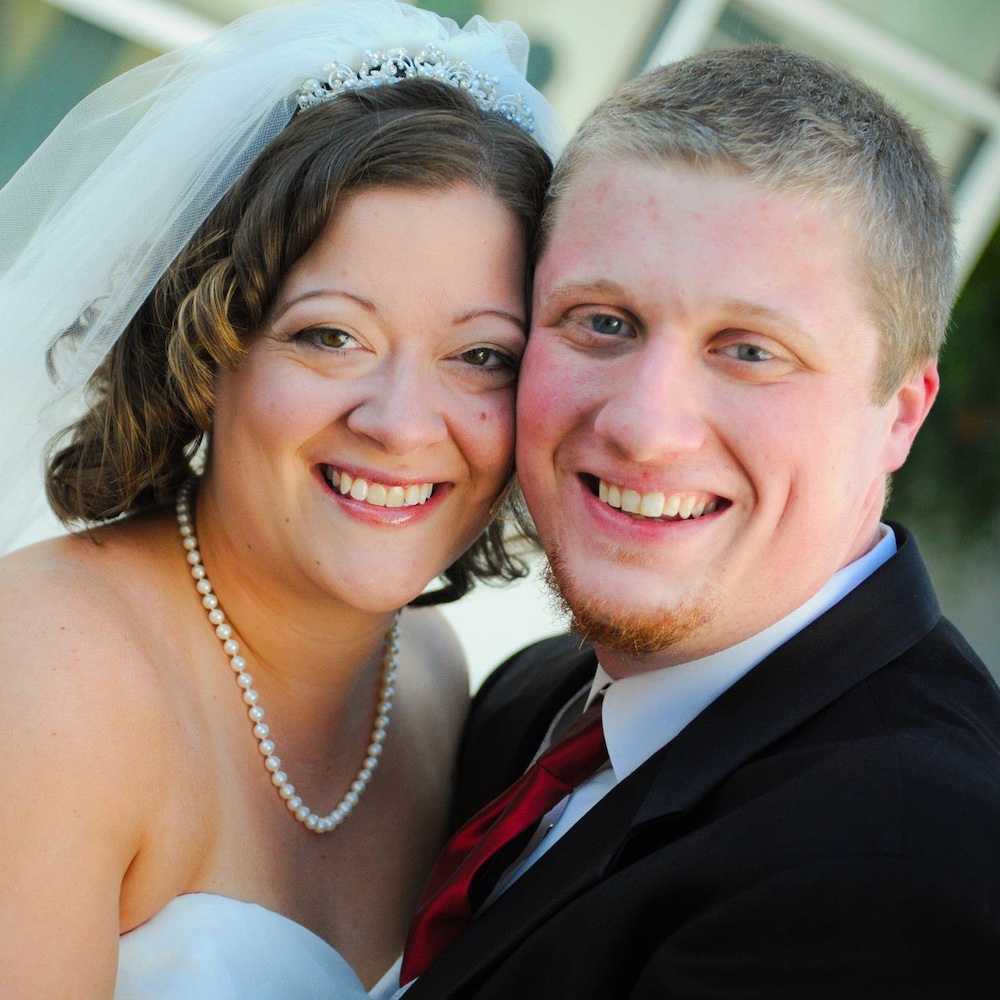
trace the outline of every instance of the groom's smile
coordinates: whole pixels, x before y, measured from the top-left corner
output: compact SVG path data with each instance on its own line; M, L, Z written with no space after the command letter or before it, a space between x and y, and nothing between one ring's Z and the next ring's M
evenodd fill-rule
M836 212L818 200L764 189L738 176L704 175L678 164L585 163L560 196L536 276L534 318L519 385L518 467L523 489L547 549L558 584L586 635L613 650L620 624L625 654L659 649L658 663L683 662L736 643L779 620L814 594L831 575L873 545L883 504L885 474L902 463L922 412L921 389L906 385L884 406L872 400L881 347L850 240Z

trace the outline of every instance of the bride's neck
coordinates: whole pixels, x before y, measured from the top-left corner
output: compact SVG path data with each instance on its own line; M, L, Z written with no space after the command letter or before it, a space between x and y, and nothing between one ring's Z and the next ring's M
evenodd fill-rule
M208 490L196 499L197 538L202 561L221 606L253 668L256 687L268 689L268 698L278 698L296 707L297 715L316 713L317 719L326 719L351 697L351 691L359 684L366 693L380 667L383 641L393 621L394 611L375 613L353 608L303 581L289 580L287 574L269 571L254 558L254 549L226 522ZM218 642L206 621L206 636ZM192 580L191 601L199 598Z

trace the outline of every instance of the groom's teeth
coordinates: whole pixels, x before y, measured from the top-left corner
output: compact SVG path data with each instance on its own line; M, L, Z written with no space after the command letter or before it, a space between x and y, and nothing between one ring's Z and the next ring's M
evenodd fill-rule
M642 496L639 512L646 517L654 518L662 516L663 512L665 499L663 493L649 493Z
M641 500L641 496L637 491L629 489L625 489L621 491L621 508L624 512L636 514L640 512Z
M713 512L718 508L719 500L707 494L665 494L661 492L640 493L634 489L621 487L615 484L602 480L598 480L598 498L613 508L620 508L623 512L653 519L664 517L686 519L695 519Z
M361 477L353 477L348 473L330 466L323 466L322 471L329 485L343 495L349 494L353 499L381 507L394 508L421 505L431 497L435 484L430 483L387 486L383 484L369 481Z

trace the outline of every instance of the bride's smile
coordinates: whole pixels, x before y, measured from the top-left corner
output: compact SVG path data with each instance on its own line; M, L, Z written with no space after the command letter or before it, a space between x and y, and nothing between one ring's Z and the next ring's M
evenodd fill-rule
M301 593L305 582L351 606L383 611L408 603L436 575L457 559L481 532L511 473L515 376L525 342L525 241L514 214L494 196L464 185L443 191L365 190L346 198L311 249L290 269L265 325L254 334L244 359L234 371L220 373L209 469L200 490L203 546L230 545L242 554L238 566ZM386 232L409 233L409 239L386 240Z

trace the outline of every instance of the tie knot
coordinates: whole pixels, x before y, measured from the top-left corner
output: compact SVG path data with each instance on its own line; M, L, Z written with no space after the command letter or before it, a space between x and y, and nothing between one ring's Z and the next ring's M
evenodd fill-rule
M598 699L573 725L563 736L539 757L537 765L573 789L596 772L607 761L608 753L604 736L602 717L602 701Z

